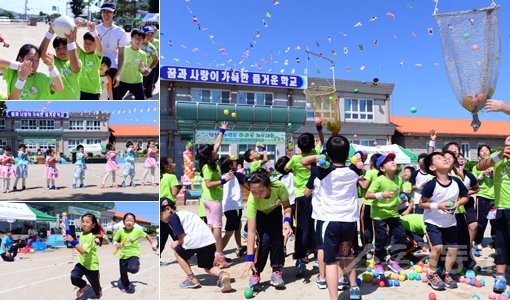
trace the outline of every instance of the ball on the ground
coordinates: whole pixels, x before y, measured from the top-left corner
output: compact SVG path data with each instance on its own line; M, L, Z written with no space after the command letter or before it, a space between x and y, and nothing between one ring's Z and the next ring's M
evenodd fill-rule
M499 295L497 298L497 300L508 300L508 297L504 295Z
M480 300L481 299L480 295L476 294L473 294L471 297L472 300Z
M253 296L253 290L250 288L246 288L244 291L244 297L247 299L253 298L254 294Z
M430 292L429 295L429 300L436 300L437 298L435 293L434 292Z
M401 286L400 285L400 281L396 280L394 282L394 286L397 287Z
M490 292L489 295L489 299L494 300L497 298L497 294L494 292Z
M413 114L417 112L417 108L414 106L410 108L410 112L413 113Z
M53 21L52 26L53 29L56 35L61 38L66 38L66 34L68 35L75 26L75 23L73 19L68 16L60 16Z

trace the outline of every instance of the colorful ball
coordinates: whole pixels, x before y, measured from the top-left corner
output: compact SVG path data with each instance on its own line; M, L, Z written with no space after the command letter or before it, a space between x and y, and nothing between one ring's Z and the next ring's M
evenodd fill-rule
M224 109L224 112L223 110L224 115L228 115L229 114L229 110L228 109Z
M416 265L415 270L417 273L422 273L423 271L422 266L417 266Z
M480 282L482 287L486 285L486 283L484 279L480 279Z
M477 288L481 288L482 286L481 282L480 281L476 281L475 284L475 285Z
M366 272L371 272L372 270L372 268L371 267L367 267L366 270Z
M476 280L477 279L471 278L470 281L470 283L469 283L471 286L475 286Z
M409 266L414 266L414 262L413 261L409 261Z
M479 294L474 294L471 296L472 300L480 300L481 298Z
M497 298L497 300L508 300L508 297L504 295L499 295Z
M401 282L405 281L406 277L405 279L405 275L399 275L399 279Z
M435 293L434 292L430 292L429 295L429 300L436 300L437 298Z
M411 272L408 276L409 281L410 280L414 280L415 279L415 275L412 273Z
M388 287L392 287L394 284L393 280L387 280L387 283L386 283Z
M379 296L375 299L378 300L383 300L385 299L381 296Z
M238 117L237 116L237 115L234 111L232 114L231 112L231 117L234 118Z
M379 272L378 271L374 271L373 273L373 277L376 278L380 277L379 276Z
M356 88L352 91L355 93L359 93L359 90L360 89Z
M422 280L421 279L421 275L420 274L416 274L415 276L415 280L418 281Z
M401 286L400 285L400 281L396 280L394 282L394 286L397 287Z
M465 277L468 278L475 278L476 275L474 271L472 270L468 270L466 273Z
M380 286L378 287L382 287L381 288L386 286L385 281L383 280L381 280L378 285Z
M476 266L474 269L475 272L480 273L482 269L481 270L481 266Z
M494 300L496 299L498 295L496 293L492 292L490 292L489 295L489 299Z
M244 291L244 297L247 299L253 298L254 294L253 295L253 290L250 288L246 288Z
M428 281L427 275L426 277L425 275L421 277L421 279L423 283L427 283Z
M376 285L378 284L379 280L377 278L373 278L372 281L373 284Z

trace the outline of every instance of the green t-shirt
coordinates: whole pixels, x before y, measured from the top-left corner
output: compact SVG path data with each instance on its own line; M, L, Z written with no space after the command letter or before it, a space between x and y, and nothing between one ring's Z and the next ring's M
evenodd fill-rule
M37 72L27 78L23 89L20 95L20 100L49 100L51 92L51 86L53 79L47 75ZM8 95L12 93L14 89L18 76L18 71L13 70L9 68L4 68L3 78L7 84L7 93Z
M217 166L217 170L213 171L208 165L204 165L202 169L202 173L204 182L202 191L203 199L211 201L221 202L223 198L223 186L221 185L215 187L209 188L205 185L205 180L209 180L212 182L221 180L221 175L219 172L220 168L221 167Z
M460 205L455 212L455 214L465 214L466 212L464 205ZM459 176L452 171L452 172L451 176L453 176L457 178L462 182L464 182L464 179ZM460 200L460 196L457 200L458 201ZM468 197L469 199L469 196Z
M4 91L0 90L0 100L7 100L8 96Z
M505 158L497 162L494 166L494 182L495 200L495 204L496 208L510 209L510 165L507 159Z
M153 60L153 56L158 56L158 49L151 43L147 43L149 44L142 44L140 48L140 49L146 53L147 57L148 64L147 67L148 67L152 64Z
M99 270L99 262L97 254L95 239L95 235L91 233L81 234L79 241L80 246L86 251L86 253L78 255L78 263L80 264L88 270L94 271Z
M151 41L152 46L153 45L154 45L158 52L159 54L160 48L160 40L155 38Z
M145 67L149 66L147 62L147 56L145 52L141 49L137 50L133 50L130 45L124 48L124 64L120 76L120 81L126 83L132 84L143 83L143 76L140 70L140 64L143 63Z
M383 220L399 216L398 211L398 205L400 202L400 194L402 191L402 178L395 175L393 181L389 179L384 175L381 175L374 180L369 187L368 192L374 192L372 193L391 191L395 192L393 198L389 199L378 199L372 200L371 211L372 218L376 220Z
M80 48L78 48L78 56L80 60L82 65L80 73L80 80L79 78L80 86L80 91L93 94L101 94L101 89L100 66L101 66L102 56L95 53L91 53L87 54Z
M424 235L426 232L426 227L423 214L409 214L404 216L400 216L403 226L406 231L411 232L418 235Z
M260 160L256 160L258 161L252 161L250 164L250 174L254 173L255 172L262 167L262 161Z
M286 163L285 169L292 170L293 174L294 182L294 192L296 198L304 196L304 193L306 185L310 176L310 170L303 166L301 162L302 158L311 155L317 155L317 153L320 153L320 147L317 147L307 154L299 154L293 155L287 164Z
M53 93L50 97L51 100L80 100L80 72L76 73L72 71L71 66L71 60L63 61L58 58L59 57L54 56L55 66L58 70L62 79L64 87L62 91Z
M250 193L248 198L247 205L247 219L256 219L257 210L267 215L280 205L282 200L287 200L288 202L289 196L288 191L284 184L277 180L271 182L270 191L271 189L270 197L266 199L259 199L254 197L252 193Z
M140 257L140 247L139 238L143 238L147 236L147 235L143 230L139 228L133 227L133 229L128 233L125 228L119 229L115 234L113 238L116 241L120 243L125 240L124 244L120 249L120 259L126 259L130 257Z
M402 192L405 192L408 197L410 202L414 197L414 193L412 189L412 183L408 181L407 182L403 182L402 187ZM410 190L410 193L406 193L407 192L409 192Z
M370 181L370 184L372 184L378 176L379 171L376 169L371 169L367 171L366 172L364 178ZM362 200L362 204L367 205L372 205L372 200L370 199L365 199L366 192L367 192L370 185L369 186L367 189L362 189L358 184L359 190L359 196Z
M472 170L473 175L478 179L479 187L480 188L478 194L477 192L477 196L480 196L485 198L489 200L494 200L495 196L494 185L494 177L484 176L483 175L483 179L479 179L480 174L483 172L478 170L475 165Z
M180 185L175 174L171 174L165 173L160 180L160 198L166 197L167 198L171 200L175 203L177 199L176 198L172 193L172 187Z

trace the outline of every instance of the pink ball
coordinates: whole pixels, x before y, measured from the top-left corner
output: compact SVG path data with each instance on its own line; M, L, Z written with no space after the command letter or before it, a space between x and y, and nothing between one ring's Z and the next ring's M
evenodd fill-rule
M465 283L469 285L470 285L470 279L469 278L465 278L464 283Z
M482 286L481 282L480 281L476 281L475 285L477 288L481 288Z
M465 277L464 276L460 276L459 281L460 282L464 282L465 281Z
M423 275L425 276L422 276L421 280L423 283L427 283L428 281L427 276Z
M362 161L358 161L356 164L356 166L358 169L362 169L364 165Z
M424 266L424 262L423 261L419 261L418 265L422 267Z
M503 295L499 295L497 298L497 300L508 300L508 297L507 297Z
M490 292L489 297L489 299L494 300L497 298L497 294L493 292Z

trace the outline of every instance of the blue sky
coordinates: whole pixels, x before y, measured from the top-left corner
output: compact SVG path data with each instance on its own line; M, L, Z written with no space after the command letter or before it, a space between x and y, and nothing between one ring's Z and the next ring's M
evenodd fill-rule
M125 213L131 212L136 216L142 217L150 221L155 225L159 224L159 202L115 202L115 210Z
M223 69L228 66L239 69L243 67L247 70L280 73L282 68L287 75L294 69L295 73L303 75L307 60L304 49L308 46L310 50L335 60L336 78L371 82L373 78L379 78L380 82L396 84L391 103L391 114L396 115L407 115L472 119L470 113L463 109L455 98L448 81L443 61L437 24L433 17L434 1L428 0L291 1L283 0L274 5L274 0L243 1L231 0L170 0L161 2L161 9L165 14L161 21L161 45L162 65L199 66ZM506 96L510 94L510 86L503 84L510 80L510 65L504 54L509 52L510 7L501 1L500 24L502 45L501 50L502 58L498 83L493 98L510 100ZM438 7L440 13L486 7L491 4L491 0L462 1L454 0L440 0ZM308 76L319 77L331 77L328 64L319 59L311 59L308 63ZM481 112L480 119L509 120L504 114ZM246 49L251 49L248 57L243 64L239 64ZM415 115L409 111L414 105L419 110ZM344 47L348 48L348 54L344 54ZM354 26L360 21L362 26ZM262 68L253 67L256 63ZM361 43L363 50L358 50ZM336 56L331 53L336 50Z
M110 120L110 124L149 125L159 125L159 102L155 101L101 101L97 102L81 101L33 101L29 102L25 101L7 101L7 106L8 110L40 111L44 109L48 111L79 112L90 112L107 111L112 113Z

